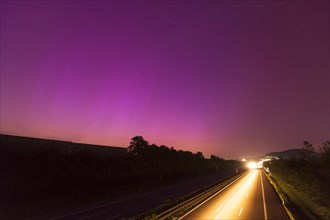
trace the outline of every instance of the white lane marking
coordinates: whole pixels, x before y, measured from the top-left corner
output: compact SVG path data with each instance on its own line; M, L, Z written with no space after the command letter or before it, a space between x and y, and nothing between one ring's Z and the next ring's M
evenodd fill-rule
M217 208L216 212L217 212L223 207L223 203Z
M249 194L247 192L246 196L247 198Z
M267 213L267 211L265 199L264 188L263 184L261 171L259 171L259 172L261 179L261 183L262 193L263 201L264 215L264 219L267 220L268 220Z
M211 196L207 199L205 200L201 203L192 209L182 216L177 219L180 220L184 218L192 212L197 209L204 204L214 197L225 189L227 188L234 183L240 179L244 176L246 176L246 174L245 174L243 175L242 175L236 179L234 181L230 183L226 186ZM249 173L248 176L250 175Z
M108 218L107 219L107 220L111 220L121 216L122 215L118 215Z
M238 215L239 216L240 216L243 210L243 208L242 206Z
M101 212L87 216L79 219L80 220L86 219L99 215L106 213L108 211L103 211Z

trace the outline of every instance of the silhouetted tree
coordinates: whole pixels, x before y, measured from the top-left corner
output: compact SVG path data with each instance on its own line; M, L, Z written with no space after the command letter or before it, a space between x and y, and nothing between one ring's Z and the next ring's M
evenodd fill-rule
M211 155L210 158L211 161L215 161L219 158L217 156L213 155Z
M330 165L330 141L325 141L327 142L324 142L320 148L320 150L321 156L324 162L328 165Z
M199 159L204 159L204 157L203 153L199 151L200 152L198 152L194 155Z
M314 153L315 150L312 144L311 145L308 141L304 141L303 144L303 149L309 151L313 151Z
M210 158L210 160L219 164L222 163L224 163L226 160L220 157L213 155L211 155Z
M148 141L144 140L145 139L141 136L136 136L132 138L129 146L127 150L129 154L138 155L145 151L149 146L149 145Z

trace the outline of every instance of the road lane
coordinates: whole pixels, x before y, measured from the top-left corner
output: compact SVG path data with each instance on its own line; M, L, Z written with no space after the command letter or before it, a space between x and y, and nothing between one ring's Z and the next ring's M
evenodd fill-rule
M265 200L266 200L267 208L268 219L271 220L285 219L289 219L288 215L287 215L285 210L283 207L282 202L273 188L266 176L263 173L262 178L263 176L263 180L265 192L267 192Z
M263 219L267 220L274 219L289 219L286 214L284 209L281 204L281 202L272 187L262 170L251 170L240 179L205 203L192 211L187 213L179 219L187 220L188 219Z

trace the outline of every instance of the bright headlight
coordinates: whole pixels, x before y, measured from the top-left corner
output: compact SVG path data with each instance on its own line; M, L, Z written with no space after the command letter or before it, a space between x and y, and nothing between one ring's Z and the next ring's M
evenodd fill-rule
M254 162L249 162L247 165L247 166L249 169L253 169L257 168L257 164Z

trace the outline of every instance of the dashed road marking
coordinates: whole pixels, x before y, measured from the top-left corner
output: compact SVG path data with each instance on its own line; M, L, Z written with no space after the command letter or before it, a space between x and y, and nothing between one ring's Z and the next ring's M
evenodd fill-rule
M217 208L216 212L217 212L223 207L223 203Z
M243 208L242 206L238 215L239 216L240 216L243 210Z

